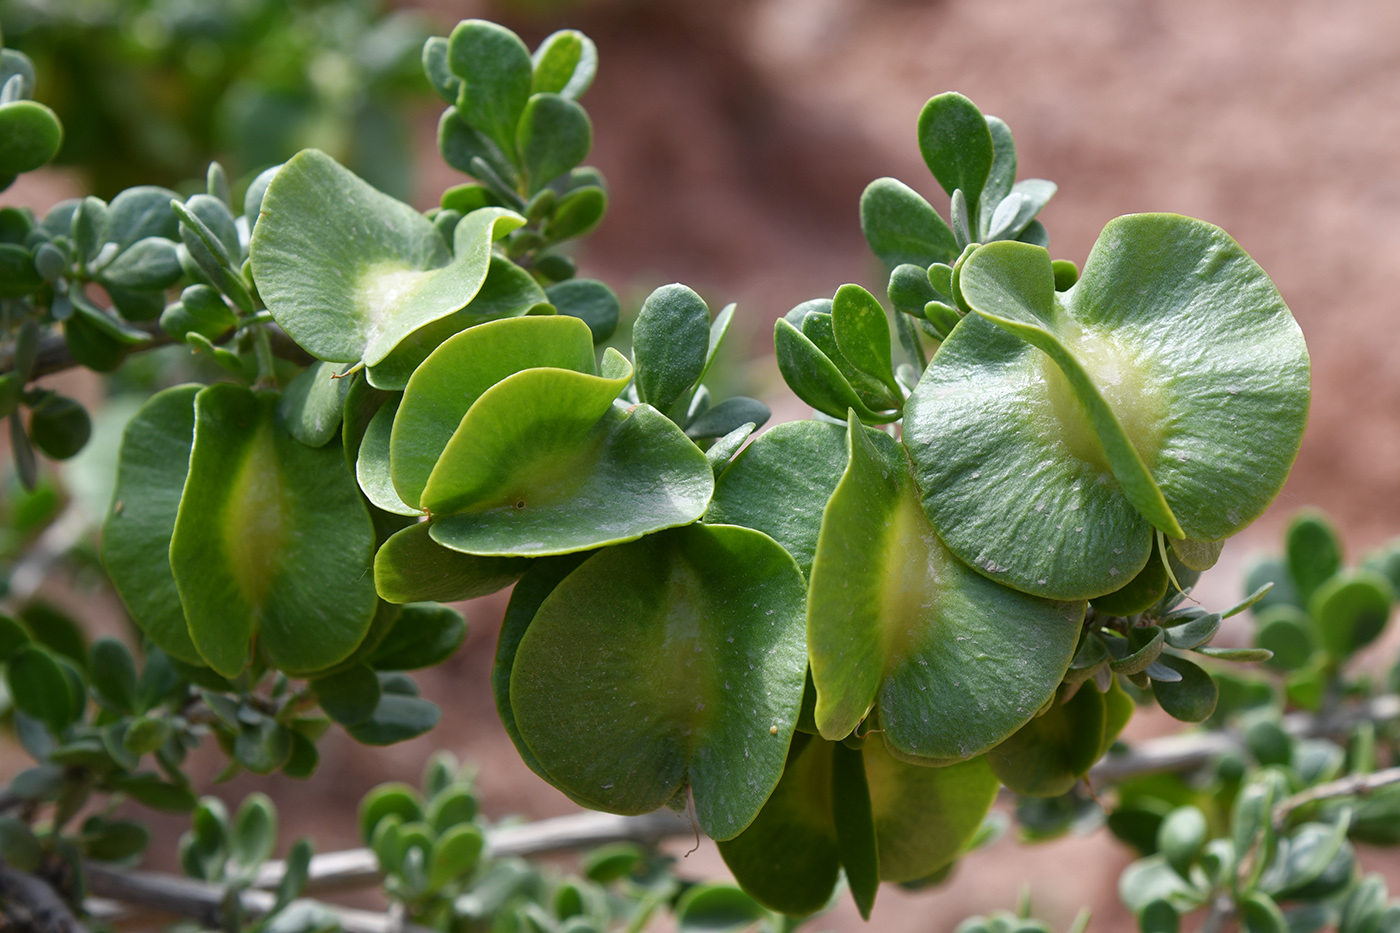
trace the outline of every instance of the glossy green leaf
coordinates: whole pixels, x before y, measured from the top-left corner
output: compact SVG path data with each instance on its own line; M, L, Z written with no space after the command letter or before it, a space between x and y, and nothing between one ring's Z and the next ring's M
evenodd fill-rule
M255 634L264 658L288 673L307 673L328 667L348 656L365 636L378 604L370 572L374 536L372 524L339 450L305 447L276 425L276 396L220 383L200 391L195 400L195 440L170 546L171 564L194 644L209 665L226 676L238 675L248 663Z
M986 120L978 108L967 98L955 92L948 92L930 99L921 111L918 122L918 143L925 162L947 194L952 195L955 190L962 190L971 209L976 209L994 162L994 141Z
M1203 572L1212 568L1218 560L1224 545L1224 541L1205 542L1186 540L1171 539L1169 543L1173 552L1186 567L1199 572Z
M561 370L539 369L518 373L486 391L466 415L429 478L420 503L435 516L430 533L436 542L457 550L487 556L540 556L587 549L690 523L703 514L713 490L713 474L704 456L676 425L646 404L627 409L610 403L628 379L624 360L615 356L614 379Z
M332 720L347 726L353 726L368 720L373 714L380 700L380 684L373 670L365 664L359 664L333 675L312 680L311 686L322 709Z
M899 409L902 401L902 394L879 379L865 372L848 358L842 351L836 338L833 314L821 311L813 311L806 314L801 321L802 334L833 364L861 401L871 410Z
M64 669L51 653L36 645L28 645L15 652L6 666L5 684L15 708L44 723L54 735L61 734L68 725L81 714L81 708L76 708Z
M620 304L616 296L608 286L601 282L590 279L572 278L547 287L545 291L548 301L555 306L559 314L580 318L589 326L595 345L608 340L616 330L620 319Z
M504 150L513 154L516 128L531 92L533 81L533 66L528 49L515 33L494 23L470 18L459 23L449 36L447 58L450 71L463 82L456 108L468 122L485 133Z
M782 778L749 828L732 839L719 843L719 851L733 875L746 892L768 908L796 917L815 913L830 901L842 863L833 816L832 777L832 743L800 733L794 737Z
M532 90L536 93L554 93L573 100L579 99L591 84L597 69L598 55L595 43L580 31L569 29L555 32L543 40L532 56L533 72Z
M885 433L865 429L853 417L848 425L849 465L825 509L813 570L807 622L812 672L818 694L816 721L823 737L844 738L878 704L883 741L898 755L961 761L996 745L1027 722L1055 691L1076 649L1085 604L1053 603L1003 588L972 572L943 546L924 514L904 454ZM1010 689L1003 672L1011 666L1019 672Z
M1309 606L1317 637L1323 648L1335 658L1346 658L1378 637L1388 621L1394 601L1394 594L1387 579L1371 571L1359 570L1342 572L1328 578L1311 596Z
M371 384L383 389L403 389L414 372L430 354L448 338L469 328L491 321L535 313L547 300L547 296L529 273L504 257L492 254L486 279L471 302L462 309L419 328L407 337L383 360L368 369L368 378Z
M1058 697L1045 713L1035 718L986 755L991 768L1001 782L1016 793L1033 796L1052 797L1067 793L1088 771L1101 754L1106 718L1105 698L1091 684L1084 684L1066 702Z
M1156 661L1182 676L1180 681L1166 682L1156 679L1152 680L1152 690L1159 704L1172 717L1184 722L1202 722L1214 712L1220 691L1208 673L1189 661L1177 656L1164 653Z
M371 656L368 663L378 671L417 670L442 663L460 647L466 637L467 625L461 613L449 607L430 602L406 605L396 623Z
M11 176L35 170L48 162L56 155L63 140L63 127L56 114L47 106L31 100L20 100L0 105L0 176Z
M350 387L350 380L339 377L343 367L318 361L310 366L289 383L278 404L278 415L287 430L300 442L311 447L319 447L329 442L335 435L341 423L346 395Z
M570 370L591 375L596 372L591 332L579 319L561 316L514 318L482 324L442 342L410 378L393 425L390 453L392 483L404 502L417 506L430 476L468 411L483 393L506 378L522 370L539 367Z
M794 561L767 535L734 526L693 525L599 552L574 571L547 596L519 644L510 676L509 697L518 730L552 780L613 813L644 813L661 806L689 784L700 826L715 839L731 839L752 821L780 777L802 697L805 648L802 635L803 579ZM581 639L594 646L585 658L576 653Z
M195 398L201 386L185 384L155 394L132 419L124 430L112 503L103 526L101 557L109 576L133 620L161 650L183 662L202 665L204 661L192 642L168 554L182 491L185 484L195 424Z
M699 295L684 285L674 284L656 289L645 301L633 326L633 351L636 367L637 398L665 413L699 381L706 366L708 352L710 321L708 308Z
M470 599L496 592L514 583L530 566L530 559L509 557L483 557L461 553L438 544L430 538L430 524L418 523L399 531L381 546L375 556L375 584L381 598L398 604L426 600L449 602Z
M413 332L464 307L476 295L487 275L492 241L522 224L524 219L504 209L488 208L468 214L456 227L451 253L431 222L409 206L381 193L318 150L304 150L287 162L268 186L251 246L252 267L260 294L278 323L300 346L324 361L378 363ZM340 269L340 275L325 276L323 269Z
M882 743L868 740L862 750L877 840L881 880L905 884L926 877L949 865L971 844L999 791L999 785L985 755L943 767L931 768L904 763L891 756Z
M935 262L950 263L957 258L959 251L951 229L924 198L906 185L893 178L880 178L870 183L861 195L860 208L861 228L872 251L890 268L907 263L924 268Z
M396 414L402 402L399 398L389 397L370 420L359 443L355 474L360 489L368 500L377 508L395 515L419 517L423 510L407 504L401 499L392 481L391 453L392 431Z
M516 138L522 165L528 175L531 195L583 162L592 146L592 125L584 109L574 101L557 93L536 93L530 97L520 118Z

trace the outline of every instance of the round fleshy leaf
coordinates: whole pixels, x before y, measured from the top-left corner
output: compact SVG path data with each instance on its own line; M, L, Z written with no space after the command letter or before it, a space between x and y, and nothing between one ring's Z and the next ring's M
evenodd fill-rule
M599 552L574 571L545 599L518 648L511 675L510 699L519 731L553 781L617 813L645 813L663 805L689 784L699 825L714 839L731 839L751 822L781 777L803 692L805 652L802 624L805 589L800 571L787 553L766 535L740 527L693 525ZM592 646L585 656L578 653L580 642Z
M985 755L944 767L930 768L902 762L891 756L883 743L868 740L862 750L876 833L881 881L904 883L927 877L951 863L972 841L996 797L1000 788Z
M451 336L486 322L533 313L550 299L529 273L504 257L492 254L486 279L466 307L417 329L406 337L380 362L368 368L367 374L370 384L382 389L402 391L415 371L433 351Z
M456 106L465 120L485 133L514 159L515 131L530 95L533 82L533 67L529 51L516 34L502 26L484 20L473 19L463 21L456 26L448 39L447 60L451 73L461 80L462 86Z
M370 420L360 441L355 473L359 487L369 501L378 508L391 514L420 517L421 510L405 503L399 496L391 480L391 432L400 400L391 396L379 409Z
M918 123L918 143L925 162L946 193L950 195L961 189L969 205L975 210L994 164L994 141L986 119L972 101L957 92L947 92L930 99L921 111Z
M457 224L451 253L432 223L408 205L383 194L318 150L305 150L287 162L268 185L250 253L259 292L279 325L309 353L328 361L378 363L413 332L466 306L486 279L493 240L524 223L522 217L504 209L485 208L466 216ZM325 275L327 269L339 270L337 275Z
M844 473L847 459L846 433L840 426L816 421L797 421L778 425L756 439L720 475L704 519L708 522L740 525L762 531L778 542L793 556L804 573L809 575L816 552L823 510Z
M1323 514L1314 510L1305 510L1294 516L1290 523L1286 536L1286 554L1287 574L1297 593L1300 607L1308 605L1314 593L1328 580L1340 571L1342 566L1342 547L1340 539L1330 520Z
M958 256L959 252L952 230L923 197L903 183L893 178L880 178L870 183L862 194L860 205L860 216L862 231L871 249L890 269L908 262L923 269L936 262L952 263Z
M390 449L392 482L405 503L418 504L431 472L470 408L484 392L502 380L525 369L545 367L592 374L596 371L590 329L576 318L560 316L519 318L486 323L451 337L434 350L409 380L394 423Z
M665 412L678 400L689 401L686 394L702 377L707 365L710 336L709 308L697 293L680 283L657 288L644 302L633 327L633 353L636 364L636 386L638 399Z
M340 450L303 446L276 423L277 395L261 394L228 383L205 387L195 398L195 429L189 471L170 543L170 562L195 646L208 664L226 677L237 676L249 663L254 636L269 664L294 675L328 668L348 656L366 635L377 606L371 571L374 528Z
M192 642L169 559L170 542L188 469L195 422L195 397L201 386L185 385L161 391L148 400L124 429L112 502L103 526L101 556L108 575L134 621L156 646L179 661L201 665L205 663Z
M278 414L289 431L300 442L312 447L319 447L329 442L339 428L343 414L345 398L352 380L338 376L343 367L318 361L293 379L284 391L278 407Z
M809 735L796 734L780 781L752 824L735 838L719 843L719 851L733 875L747 893L769 909L796 917L818 912L831 898L842 864L833 816L831 760L833 744Z
M529 567L530 561L524 558L480 557L445 548L431 540L429 523L418 523L396 533L381 546L375 556L375 584L381 597L394 604L428 600L450 602L471 599L498 591L515 582Z
M1068 701L1056 700L1045 713L1033 719L1009 738L986 754L990 767L1002 784L1018 794L1042 797L1053 797L1067 793L1099 758L1104 743L1106 719L1105 697L1092 685L1087 683L1080 686Z
M1387 579L1371 571L1359 570L1339 573L1329 578L1312 595L1309 608L1320 644L1335 658L1346 658L1375 639L1387 624L1394 601L1394 594Z
M962 760L987 750L1024 725L1055 691L1075 652L1085 609L1084 603L1053 603L1000 586L971 571L943 546L921 508L904 453L888 435L864 428L853 417L848 425L849 465L826 507L811 576L808 629L812 674L817 690L816 724L824 738L843 739L877 704L884 742L896 753L911 758ZM1010 687L1005 671L1017 671Z
M896 400L900 397L899 387L894 378L889 325L885 312L878 300L861 286L847 284L838 289L833 299L831 315L835 341L840 351L857 369L888 387Z
M46 106L30 99L0 105L0 176L11 176L35 170L48 162L57 154L63 139L63 127L56 114Z
M1209 674L1193 663L1179 656L1163 653L1156 662L1181 675L1181 680L1170 682L1152 679L1152 690L1160 706L1172 717L1184 722L1203 722L1213 713L1219 698L1219 688Z
M844 418L847 410L853 410L866 423L886 423L899 419L899 413L880 414L868 407L835 362L805 334L786 319L779 319L775 324L774 339L777 362L784 381L797 396L815 409L833 418Z
M557 31L543 40L532 56L533 70L532 90L536 93L555 93L567 98L577 100L587 90L596 74L598 55L594 42L581 32L572 29Z
M571 278L550 286L545 290L548 301L555 306L559 314L580 318L589 325L595 345L608 340L616 331L620 317L620 303L616 296L606 284L592 279Z
M528 174L531 193L537 192L547 184L582 163L592 146L592 125L584 109L573 100L556 93L535 93L529 100L520 119L517 131L517 144L523 167Z
M393 627L371 654L368 661L369 665L379 671L416 670L441 664L460 647L467 634L466 620L458 610L432 602L405 605Z
M1298 670L1308 664L1316 649L1316 633L1311 617L1294 607L1286 605L1274 605L1258 614L1258 629L1255 636L1255 645L1272 652L1271 666L1286 671Z
M635 539L645 534L693 522L703 514L713 491L713 473L704 455L674 423L646 404L627 408L609 401L628 381L625 373L613 379L560 370L536 369L518 373L487 391L471 408L428 480L420 504L435 516L430 533L439 544L471 554L530 557L566 553Z

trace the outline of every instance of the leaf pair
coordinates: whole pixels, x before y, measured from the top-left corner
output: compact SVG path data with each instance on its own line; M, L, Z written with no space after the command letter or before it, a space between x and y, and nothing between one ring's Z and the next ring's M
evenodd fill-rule
M137 623L156 645L181 661L208 665L226 677L236 676L250 664L254 642L270 665L295 675L322 670L346 658L364 638L378 605L368 571L374 543L373 527L340 452L329 447L312 449L295 440L277 419L277 397L226 383L207 387L181 386L154 395L128 425L123 439L113 504L104 524L102 557L116 588Z
M951 864L973 838L1000 788L984 756L938 769L907 764L891 756L881 743L867 740L860 750L799 733L794 739L783 778L753 823L736 838L718 843L722 857L746 892L771 909L798 916L814 913L828 903L842 867L862 915L868 918L880 881L913 882L927 877Z
M859 285L842 285L833 299L804 302L775 324L775 349L779 368L786 382L798 397L829 417L844 419L848 410L853 410L865 423L885 424L900 418L904 400L903 392L894 375L888 322L880 302Z
M702 514L713 489L713 476L704 456L676 426L647 404L625 408L613 402L633 374L626 360L613 349L605 353L600 373L595 366L590 329L581 319L561 316L507 319L477 326L444 342L412 376L396 410L386 405L370 424L359 452L361 486L368 488L366 474L389 480L405 511L422 510L433 519L426 532L417 525L398 534L381 551L376 565L381 591L398 598L426 585L421 594L479 590L483 578L508 580L520 572L518 559L586 550L692 522ZM430 540L458 554L443 554L425 564L407 554L433 553ZM430 565L437 580L410 575Z
M485 286L492 269L492 242L524 223L524 218L502 208L483 208L464 217L455 227L450 247L431 222L409 206L379 192L318 150L304 150L285 164L267 186L249 252L260 295L280 327L313 356L330 362L361 363L371 368L372 381L378 382L376 368L385 365L387 384L401 387L405 373L447 334L439 328L421 333L469 306ZM528 290L507 267L499 267L487 317L522 312L543 299L524 304L518 293ZM404 343L411 360L397 360L390 355ZM450 326L470 326L471 320L460 320ZM496 301L496 291L513 296Z
M1056 294L1050 256L1037 246L1006 242L980 247L965 261L958 286L974 312L946 339L909 403L905 434L928 516L952 551L981 572L1024 592L1065 599L1096 597L1120 589L1147 565L1154 526L1177 539L1211 543L1234 533L1257 517L1277 493L1296 455L1309 399L1307 352L1296 324L1267 276L1224 232L1206 223L1172 215L1132 215L1107 225L1074 288Z
M503 626L493 679L499 713L527 764L574 799L594 809L640 814L681 800L688 787L701 828L715 839L731 839L750 824L780 779L802 699L806 653L801 620L806 586L791 556L764 534L738 526L694 524L600 551L585 560L578 554L537 562L517 586Z

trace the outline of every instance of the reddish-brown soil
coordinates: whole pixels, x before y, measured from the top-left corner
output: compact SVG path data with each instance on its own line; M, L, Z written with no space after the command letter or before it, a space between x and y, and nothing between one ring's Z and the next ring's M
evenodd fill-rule
M1393 337L1400 265L1400 7L1387 0L1174 0L943 0L742 0L597 2L534 19L477 3L438 1L420 4L445 26L466 15L503 15L532 42L565 23L586 29L599 44L603 69L585 101L596 124L594 158L612 183L612 212L580 256L581 269L636 299L664 281L686 281L716 303L739 302L738 329L760 361L751 389L771 400L781 420L805 413L782 385L768 353L771 322L791 306L853 280L882 292L881 272L860 238L856 209L861 188L876 176L894 174L941 205L946 203L916 151L913 122L931 94L956 88L1008 122L1016 134L1022 175L1051 178L1061 189L1044 214L1055 256L1082 262L1104 221L1125 212L1166 210L1202 217L1226 228L1271 273L1307 335L1314 362L1314 414L1293 477L1273 510L1228 549L1210 592L1229 599L1248 548L1270 546L1292 510L1317 504L1336 517L1354 554L1400 532L1400 344ZM487 680L502 597L469 606L473 630L462 653L420 680L445 713L435 733L384 753L362 750L337 735L324 742L321 773L304 785L284 779L239 779L221 794L267 789L282 805L286 838L311 832L323 849L354 844L352 808L368 786L390 778L414 779L429 750L444 746L477 765L488 810L537 817L571 812L573 806L523 767L496 720ZM1013 906L1018 888L1029 885L1041 914L1063 929L1081 904L1095 907L1094 931L1133 929L1114 892L1127 854L1101 834L1028 849L1006 842L968 859L948 886L919 895L883 890L870 930L944 932L969 913ZM442 166L428 144L423 161L422 207L461 178ZM719 876L724 871L711 845L682 863L687 874ZM856 930L862 924L845 903L812 929ZM425 145L431 138L434 112L421 120ZM1400 872L1377 860L1396 885Z

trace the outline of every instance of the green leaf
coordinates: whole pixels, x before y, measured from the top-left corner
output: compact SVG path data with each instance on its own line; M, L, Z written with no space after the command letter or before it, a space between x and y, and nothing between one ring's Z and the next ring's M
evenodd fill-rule
M1395 597L1388 580L1370 570L1343 571L1330 577L1312 593L1309 604L1315 632L1323 648L1336 659L1346 658L1378 637L1388 621Z
M896 400L902 395L893 374L889 325L884 309L875 297L858 285L845 285L837 290L832 302L832 321L835 339L841 353L859 369L887 386Z
M179 197L176 192L157 186L137 186L124 190L115 196L108 206L107 225L107 238L123 251L140 241L153 237L173 241L179 239L179 223L171 207L170 201Z
M1005 122L995 116L985 116L985 121L993 141L993 157L992 164L979 200L979 212L981 231L979 239L985 242L992 217L998 205L1012 192L1018 165L1017 155L1012 133Z
M451 253L431 222L409 206L379 192L319 150L304 150L286 163L269 185L252 241L251 261L259 292L276 321L303 348L324 361L378 363L413 332L466 306L486 279L493 240L524 223L522 217L500 208L486 208L468 215L456 226ZM339 275L325 276L325 269L339 269Z
M583 162L592 146L592 126L584 109L571 99L556 93L535 93L529 99L520 118L516 138L522 165L528 175L530 193L534 194L550 182Z
M532 56L533 72L532 90L536 93L554 93L576 101L586 92L596 74L598 55L595 43L580 31L569 29L554 32L543 40Z
M1074 289L1056 296L1047 255L1030 246L999 242L980 249L964 262L960 284L966 300L1054 356L1057 365L1028 345L1018 350L969 317L944 343L906 410L906 438L923 488L940 490L925 506L953 550L975 566L1006 566L996 579L1033 592L1094 596L1115 588L1109 570L1136 574L1147 561L1147 519L1176 536L1214 542L1249 524L1276 494L1296 452L1308 404L1308 357L1296 324L1263 272L1219 228L1173 215L1133 215L1108 224ZM1042 506L1026 528L1025 503Z
M32 873L40 869L43 855L39 840L26 822L14 816L0 816L0 857L13 868L21 872Z
M1098 612L1109 615L1125 617L1146 611L1159 602L1166 594L1169 581L1165 565L1159 560L1150 558L1142 570L1119 589L1111 593L1092 599L1091 603Z
M607 210L609 196L603 188L596 186L586 186L569 192L557 201L544 230L546 240L551 243L588 234L599 224Z
M862 402L872 410L900 409L903 398L902 394L855 365L842 351L836 338L833 314L820 311L812 311L803 316L801 322L802 334L829 360L834 364Z
M605 342L615 333L620 319L620 304L616 296L608 286L601 282L590 279L572 278L547 287L545 291L548 301L555 306L559 314L580 318L589 326L595 346Z
M365 636L377 606L370 570L374 540L373 526L341 454L332 448L307 448L276 425L277 396L220 383L201 390L195 400L195 442L170 546L170 560L194 643L207 663L225 676L236 676L249 664L254 635L263 656L276 667L293 674L321 670L347 657Z
M743 889L767 908L793 916L814 914L830 901L842 863L833 818L832 755L835 744L800 733L794 737L781 780L751 825L736 837L718 844L721 856Z
M447 103L455 104L461 92L461 81L452 74L448 62L448 41L445 37L435 36L427 39L424 44L421 57L424 73L436 93Z
M698 382L706 366L708 353L710 321L708 308L699 295L684 285L673 284L656 289L644 302L633 327L633 352L636 365L637 399L665 413Z
M35 447L54 460L66 460L78 453L88 441L92 432L91 420L85 408L76 400L57 394L50 394L40 403L32 408L29 424L29 436Z
M186 663L204 664L190 636L169 558L170 541L187 473L194 428L194 401L200 385L184 385L165 390L152 396L128 424L123 434L112 504L103 526L101 555L104 566L127 610L145 635L167 654Z
M407 740L422 735L437 725L441 714L439 708L431 702L415 697L384 693L373 715L368 721L347 729L350 735L360 743L375 746L384 746Z
M369 368L367 375L371 384L381 389L400 390L405 388L413 373L435 349L452 336L486 322L534 313L547 303L547 295L529 273L506 258L492 254L487 275L478 292L464 308L419 328L405 338L383 360Z
M35 268L34 258L30 251L17 244L3 243L0 247L0 298L15 298L24 296L43 288L45 284L44 279Z
M1176 808L1164 819L1158 830L1157 845L1170 865L1184 878L1190 878L1189 869L1209 837L1209 827L1204 813L1197 807L1188 805Z
M600 377L564 370L536 369L518 373L486 391L466 415L427 481L420 504L436 516L430 532L435 541L455 550L487 556L544 556L631 540L648 533L693 522L702 515L713 491L713 474L702 452L675 425L647 404L625 409L611 401L627 380L626 363L614 353L616 378Z
M1139 917L1139 929L1144 933L1179 933L1180 927L1180 915L1178 911L1169 901L1158 899L1150 902L1142 910Z
M313 845L308 838L300 838L292 846L284 862L284 872L277 885L275 902L270 913L274 915L297 899L305 889L309 876L310 863L313 856Z
M447 61L450 71L463 82L456 107L465 120L482 131L514 159L515 131L530 96L533 82L533 66L528 49L514 32L486 20L470 19L459 23L449 36Z
M798 397L817 410L834 418L844 418L847 411L854 410L864 423L886 423L899 419L899 413L879 414L867 407L835 363L805 335L784 318L775 323L774 341L778 365L784 380Z
M418 368L408 382L394 422L390 453L392 483L405 503L417 506L430 476L467 413L484 392L511 375L527 369L541 367L570 370L591 375L596 372L591 333L578 319L562 316L513 318L479 325L445 340Z
M292 750L292 733L287 727L270 718L255 713L251 722L242 720L234 741L232 758L240 765L255 774L270 774L280 769L290 758Z
M891 268L907 263L924 268L935 262L951 263L958 257L959 251L951 229L924 198L906 185L893 178L880 178L870 183L862 194L860 202L860 218L862 231L871 249L881 261Z
M454 609L434 603L418 603L405 606L395 625L369 659L369 665L380 671L415 670L434 666L446 660L460 647L466 637L467 625L461 613Z
M355 474L360 490L376 508L395 515L420 517L423 511L403 502L393 484L391 460L392 428L402 399L390 396L382 405L370 420L359 443Z
M278 404L278 415L287 430L300 442L311 447L322 447L334 437L342 419L345 398L350 387L350 380L339 377L342 367L318 361L311 365L288 384Z
M1181 675L1182 679L1176 682L1152 681L1152 690L1160 706L1172 717L1184 722L1202 722L1213 713L1218 699L1219 689L1208 673L1189 661L1174 655L1164 653L1159 656L1156 663L1161 664Z
M0 613L0 662L8 661L19 650L31 642L30 635L23 625L11 616Z
M134 661L128 649L118 640L107 636L96 640L91 647L88 667L93 688L104 701L117 711L129 713L137 711L139 702L137 676Z
M1059 696L1045 713L1035 718L986 755L991 768L1001 782L1016 793L1033 796L1052 797L1068 793L1097 761L1102 748L1106 718L1105 698L1091 684L1084 684L1066 701Z
M854 900L862 918L868 921L880 883L880 868L870 794L866 776L863 753L838 742L831 747L832 770L831 783L833 823L845 873Z
M314 679L310 684L323 711L333 720L343 725L352 726L365 722L372 716L380 700L380 684L373 670L367 664L357 664L331 676Z
M34 644L19 649L9 660L6 670L6 685L12 701L19 710L43 722L52 733L59 735L82 713L81 709L75 709L67 677L59 662L46 650Z
M240 873L249 876L272 855L276 844L278 829L277 811L271 799L259 792L254 792L245 797L235 814L229 839L230 845L230 855Z
M1259 613L1257 617L1258 625L1254 640L1256 645L1273 653L1272 666L1285 671L1297 670L1307 665L1312 658L1316 647L1315 627L1312 618L1302 611L1288 605L1275 605Z
M12 176L35 170L50 161L58 152L63 139L63 127L56 114L46 106L31 100L20 100L0 105L0 176Z
M1238 903L1244 933L1288 933L1290 928L1279 907L1267 894L1256 891L1243 896Z
M849 465L825 509L811 580L807 627L812 671L817 690L816 724L826 739L844 738L878 704L884 743L897 755L940 760L964 760L997 744L1026 723L1055 691L1076 649L1085 604L1053 603L1003 588L970 571L942 545L923 512L903 453L888 435L863 428L853 417L848 424ZM1003 672L1012 666L1019 672L1011 689Z
M1205 542L1186 540L1171 539L1169 543L1173 552L1182 563L1190 569L1201 572L1211 569L1218 560L1224 545L1224 541Z
M661 806L689 784L700 826L715 839L731 839L752 821L780 777L802 697L805 651L802 635L803 579L791 557L766 535L734 526L693 525L599 552L562 581L544 601L518 645L510 675L509 700L519 732L552 780L609 812L644 813ZM580 657L575 648L583 640L595 647Z
M676 906L676 920L679 933L717 933L747 929L764 916L762 907L741 890L727 884L715 883L696 885L685 892Z
M471 822L479 812L480 804L470 785L463 782L453 782L449 775L449 783L433 794L425 819L436 833L440 834L454 826Z
M737 396L725 400L707 409L686 426L685 433L690 438L717 438L728 434L745 424L751 424L756 430L771 418L771 410L763 403L755 399Z
M362 840L368 844L373 838L379 822L389 815L396 815L405 823L423 819L422 800L416 789L401 782L388 782L377 786L364 796L359 806L358 821Z
M463 824L449 827L434 841L429 859L429 888L439 888L454 880L465 878L474 870L483 852L485 840L481 830L473 824Z
M515 172L511 162L497 144L476 128L469 124L455 108L448 108L441 116L438 127L438 148L445 162L454 169L479 178L492 173L496 176L489 188L493 193L493 203L499 204L501 195L514 195L514 191L499 192L495 180L514 180ZM520 200L515 194L515 201L509 202L515 204Z
M196 802L195 797L187 788L164 781L155 772L139 772L130 774L114 774L106 780L116 788L149 807L165 812L184 813L194 809Z
M986 120L978 108L967 98L955 92L948 92L930 99L921 111L918 122L918 143L925 162L946 193L951 196L955 190L962 190L971 211L976 211L985 185L994 163L994 141Z
M496 592L514 583L530 566L530 559L506 557L483 557L466 554L439 545L430 537L430 524L418 523L398 532L381 546L375 556L375 586L382 598L394 603L406 603L424 600L451 602L474 598Z
M1165 643L1164 631L1155 625L1144 628L1131 628L1126 639L1115 637L1106 632L1103 635L1104 640L1114 658L1110 663L1110 670L1126 676L1140 673L1148 669L1161 654Z

